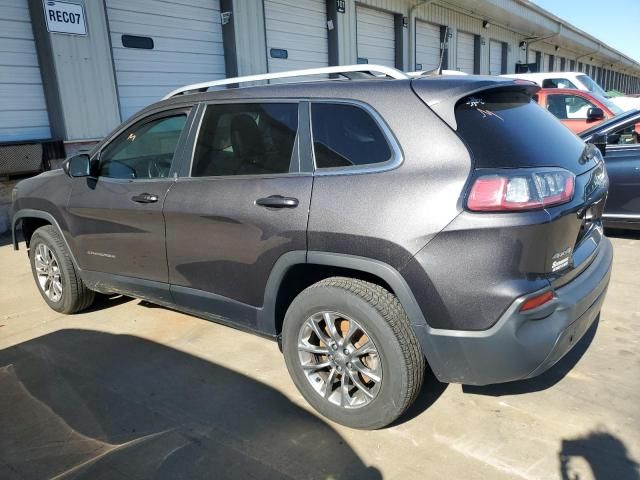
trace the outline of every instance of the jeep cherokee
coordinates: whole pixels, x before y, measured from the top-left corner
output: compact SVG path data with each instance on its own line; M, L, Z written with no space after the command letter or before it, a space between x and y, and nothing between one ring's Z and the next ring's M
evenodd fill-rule
M294 384L313 407L336 422L356 428L380 428L396 420L415 399L422 385L426 362L440 381L482 385L534 377L549 368L572 348L598 316L609 281L613 250L600 221L609 183L599 150L582 142L531 99L539 87L522 80L476 76L411 78L396 70L363 65L319 70L347 78L206 91L208 87L257 79L249 77L186 87L136 114L97 145L90 154L73 157L62 168L21 182L14 193L13 218L14 248L18 248L18 228L27 246L34 278L45 302L57 312L74 313L91 306L95 292L129 295L278 340Z

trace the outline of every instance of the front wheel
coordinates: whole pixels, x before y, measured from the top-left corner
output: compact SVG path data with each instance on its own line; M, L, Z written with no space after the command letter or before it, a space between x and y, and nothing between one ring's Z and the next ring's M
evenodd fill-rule
M40 293L49 307L58 312L68 314L79 312L92 304L94 300L94 293L85 286L74 266L63 239L59 233L53 226L47 225L37 229L31 237L29 255L33 275Z
M400 416L414 401L421 388L425 365L423 354L404 310L395 296L378 285L352 278L333 277L317 283L306 289L293 301L286 314L283 329L283 350L288 371L300 392L314 408L333 421L353 428L372 429L384 427Z

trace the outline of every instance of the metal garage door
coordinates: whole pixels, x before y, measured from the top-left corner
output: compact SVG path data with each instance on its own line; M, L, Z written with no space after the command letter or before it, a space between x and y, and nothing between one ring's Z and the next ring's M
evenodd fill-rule
M417 20L416 23L416 69L429 71L438 68L441 53L440 26Z
M528 50L527 63L530 64L536 64L537 62L537 51L530 49ZM540 66L538 66L538 71L540 70Z
M475 51L474 46L474 35L464 32L458 32L457 39L456 69L469 74L474 74L474 55Z
M220 16L219 0L208 0L170 1L157 2L153 0L106 0L122 119L127 118L140 109L160 99L171 90L183 85L225 77L224 57ZM123 43L123 35L146 37L153 40L153 48L149 48L149 40L124 38L141 48L126 48Z
M489 75L500 75L502 72L502 43L494 40L490 40L489 59Z
M269 72L276 72L299 69L328 66L328 38L326 0L265 0L264 5L268 67Z
M27 0L0 1L0 142L47 139L51 136L45 99Z
M395 40L394 19L393 14L357 5L356 10L356 21L357 55L359 63L367 63L395 67Z

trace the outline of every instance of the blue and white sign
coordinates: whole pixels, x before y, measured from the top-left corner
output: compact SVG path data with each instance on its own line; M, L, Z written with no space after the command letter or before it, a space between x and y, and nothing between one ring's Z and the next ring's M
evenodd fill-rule
M43 0L44 12L48 31L52 33L61 33L79 35L87 35L85 16L83 5L74 3L50 0Z

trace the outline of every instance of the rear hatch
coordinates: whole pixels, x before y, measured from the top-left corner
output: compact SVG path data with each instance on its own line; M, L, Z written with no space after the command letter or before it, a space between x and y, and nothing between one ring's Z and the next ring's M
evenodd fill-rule
M605 168L599 150L583 142L553 116L530 99L539 88L527 82L507 81L477 86L470 92L445 101L435 101L427 94L422 99L453 128L468 147L474 163L474 169L462 201L465 215L486 216L476 224L493 232L499 245L500 237L507 235L524 249L512 257L520 273L528 277L546 278L556 287L563 285L584 270L596 255L602 235L601 219L608 187ZM421 96L420 80L413 85L417 94ZM513 222L513 216L517 216L523 221Z

